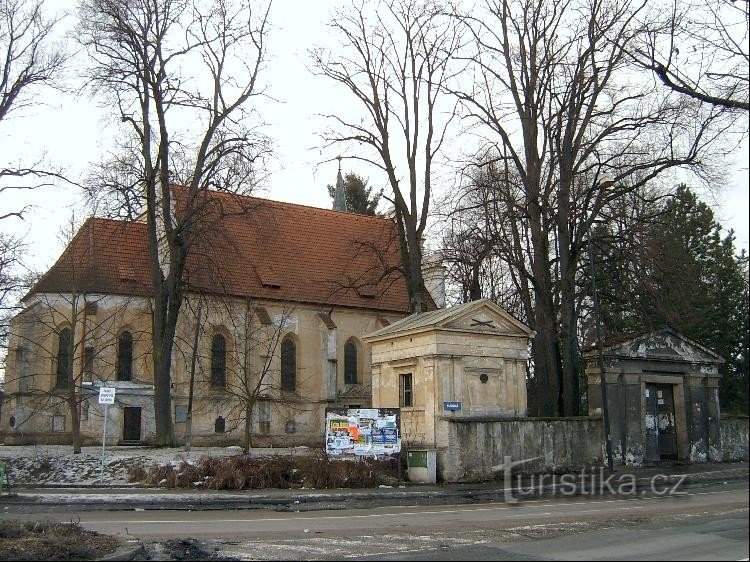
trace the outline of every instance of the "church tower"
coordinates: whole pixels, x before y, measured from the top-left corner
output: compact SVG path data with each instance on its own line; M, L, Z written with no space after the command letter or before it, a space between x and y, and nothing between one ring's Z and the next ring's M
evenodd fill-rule
M347 211L346 190L341 171L341 161L342 157L338 156L337 158L339 162L338 173L334 195L333 210Z

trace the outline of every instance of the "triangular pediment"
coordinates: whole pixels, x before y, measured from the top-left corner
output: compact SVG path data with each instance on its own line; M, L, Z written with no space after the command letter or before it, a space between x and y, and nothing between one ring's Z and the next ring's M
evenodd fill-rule
M406 332L414 332L428 330L457 330L478 333L531 336L533 331L496 304L487 298L455 306L426 313L412 315L370 334L366 338L378 338Z
M483 305L476 307L446 321L439 327L446 329L456 329L474 332L508 334L527 334L531 331L524 325L502 309L490 301Z
M645 335L611 346L607 347L607 355L612 354L622 357L637 359L653 359L677 361L696 363L719 363L725 360L709 349L689 339L670 328L664 328Z

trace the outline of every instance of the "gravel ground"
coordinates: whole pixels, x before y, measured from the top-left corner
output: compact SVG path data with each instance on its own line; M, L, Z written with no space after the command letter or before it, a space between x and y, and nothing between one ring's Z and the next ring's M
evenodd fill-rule
M80 454L74 455L70 446L41 445L35 446L12 446L0 445L0 462L6 463L11 486L82 486L101 485L102 457L102 447L83 447ZM193 447L189 453L182 448L109 447L104 450L104 484L108 486L125 486L132 485L130 476L142 468L145 472L151 466L160 466L170 463L177 467L182 461L193 463L203 456L222 457L242 454L242 449L238 447ZM255 449L251 451L251 456L266 456L272 454L306 454L310 450L303 447L292 449Z

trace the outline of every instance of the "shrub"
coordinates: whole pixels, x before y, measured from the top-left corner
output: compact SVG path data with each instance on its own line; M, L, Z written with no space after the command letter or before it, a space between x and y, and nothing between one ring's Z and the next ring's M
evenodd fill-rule
M127 475L127 481L131 483L135 482L139 482L145 480L147 476L147 472L142 464L131 464L126 467Z
M225 457L201 457L194 465L182 461L176 470L171 464L150 468L144 480L148 486L189 488L198 485L213 489L232 490L268 488L290 489L304 486L310 488L374 487L380 484L394 484L399 478L398 459L377 460L373 459L349 459L331 458L322 452L309 456L294 457L282 456L254 458L244 455Z

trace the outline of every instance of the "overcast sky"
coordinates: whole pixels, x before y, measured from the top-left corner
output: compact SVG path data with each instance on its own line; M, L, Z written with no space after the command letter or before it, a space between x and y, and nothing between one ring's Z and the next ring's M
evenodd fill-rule
M335 161L318 164L336 154L318 150L321 142L316 133L325 125L316 115L349 103L346 93L325 79L309 74L307 48L333 40L327 25L332 9L341 2L333 0L300 1L296 0L275 0L272 12L273 27L269 45L269 60L264 77L270 93L280 102L264 103L265 132L273 139L275 155L267 182L265 196L274 199L330 208L331 202L325 186L335 181L337 166ZM68 176L79 179L110 143L112 128L105 119L105 111L85 95L47 92L39 99L45 103L0 126L0 147L5 161L27 160L43 155L50 162L64 167ZM23 224L15 223L11 226L27 236L30 262L35 269L44 271L57 258L63 247L57 235L75 210L80 223L86 212L81 194L70 188L58 187L23 193L23 199L35 205ZM746 142L727 170L728 186L717 195L701 194L705 201L712 204L721 223L737 232L737 246L748 248L748 148ZM58 9L75 5L74 0L58 0L48 3ZM368 177L368 172L345 162L344 171L357 171ZM0 204L11 205L7 196ZM378 188L378 178L371 178Z

